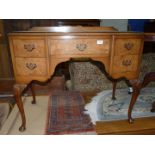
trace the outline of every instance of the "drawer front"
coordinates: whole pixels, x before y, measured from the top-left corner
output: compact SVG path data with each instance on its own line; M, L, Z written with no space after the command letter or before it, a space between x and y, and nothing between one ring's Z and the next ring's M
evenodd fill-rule
M128 72L136 72L138 68L139 62L139 56L137 55L125 55L121 56L116 56L114 57L113 66L113 73L120 73L125 72L123 73Z
M42 40L41 38L37 39L20 39L16 38L18 39L13 39L13 43L14 53L16 57L46 57L45 41L42 37Z
M15 64L16 72L17 76L43 76L47 75L47 60L44 58L15 58Z
M116 39L115 42L115 48L114 46L115 51L115 55L121 55L132 54L136 54L140 53L142 44L142 39L134 39L125 38L121 39Z
M50 49L51 55L61 55L65 56L70 55L100 55L105 56L109 55L110 47L110 39L71 39L73 40L67 39L63 39L65 40L50 40Z

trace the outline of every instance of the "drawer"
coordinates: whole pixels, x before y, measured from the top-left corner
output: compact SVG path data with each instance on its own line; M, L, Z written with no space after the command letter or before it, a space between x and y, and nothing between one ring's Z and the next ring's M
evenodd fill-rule
M114 47L115 53L115 55L119 55L134 54L139 54L141 50L142 43L142 39L136 39L128 38L125 38L121 39L117 39L116 38Z
M18 76L43 76L47 75L47 60L44 58L15 58L15 62L16 74Z
M14 38L13 41L13 45L14 53L16 57L46 57L45 41L43 38L27 39Z
M117 73L128 72L136 72L138 68L139 64L139 56L137 55L124 55L122 56L115 56L113 62L113 73Z
M110 39L65 39L63 40L50 40L50 49L51 55L61 55L65 56L72 55L81 55L79 56L86 55L98 55L105 56L109 55L110 47Z

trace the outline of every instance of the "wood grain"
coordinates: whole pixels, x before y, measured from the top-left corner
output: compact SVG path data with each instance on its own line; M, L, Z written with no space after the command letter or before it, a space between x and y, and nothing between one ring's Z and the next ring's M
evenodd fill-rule
M27 76L29 78L33 79L33 76L46 76L47 74L47 68L46 61L48 61L44 58L15 58L16 64L15 63L16 67L16 70L17 76L22 76L20 77ZM33 66L34 64L34 68ZM28 67L29 66L31 67Z
M124 38L126 39L122 38L124 39L116 39L115 44L115 55L122 55L135 54L139 54L142 41L142 39L138 39ZM124 48L126 47L124 46L128 44L132 44L132 45L131 49Z
M110 39L103 38L99 39L95 39L91 38L93 39L73 39L55 40L51 40L50 42L51 46L51 55L61 55L65 57L71 55L99 55L99 57L102 53L103 57L105 56L108 56L110 51ZM81 46L79 45L85 45L85 49L81 50L77 48ZM104 43L101 44L97 44L99 41Z
M130 124L129 124L127 120L110 121L106 122L101 122L103 121L97 122L96 126L96 130L97 134L109 134L107 135L111 134L113 135L118 134L116 135L125 134L155 134L155 117L148 117L144 118L139 118L135 119L134 123Z
M113 66L113 73L121 73L132 72L136 72L138 67L139 62L138 61L139 55L125 55L121 56L116 56L114 57Z
M37 57L46 57L45 41L46 40L42 37L34 37L36 38L30 37L32 38L26 37L22 38L20 37L16 37L13 39L13 43L14 53L16 57L31 57L29 58L34 57L34 58ZM33 47L31 48L28 47Z

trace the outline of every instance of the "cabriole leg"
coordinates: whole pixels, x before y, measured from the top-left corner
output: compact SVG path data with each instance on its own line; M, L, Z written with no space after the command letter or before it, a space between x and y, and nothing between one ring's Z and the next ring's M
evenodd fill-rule
M33 104L37 104L36 103L35 90L34 84L31 84L30 88L31 90L33 99L31 103Z
M129 106L128 113L128 119L129 123L132 123L133 122L132 115L131 117L133 107L135 103L140 92L141 87L141 83L138 82L138 80L131 80L129 81L133 89L133 91L131 99Z
M113 87L112 96L112 100L116 100L115 94L116 90L116 86L117 82L115 81L113 81Z
M17 106L18 106L22 121L22 123L20 127L19 126L19 131L23 132L26 128L26 121L24 109L22 100L21 95L22 97L22 91L25 89L26 85L15 84L14 87L14 93L16 101Z

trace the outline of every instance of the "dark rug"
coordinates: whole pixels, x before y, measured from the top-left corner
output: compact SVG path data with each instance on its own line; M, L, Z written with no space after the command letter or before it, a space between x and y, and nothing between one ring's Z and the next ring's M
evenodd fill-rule
M90 118L89 115L85 114L84 111L85 111L84 107L85 105L84 100L79 92L73 91L57 91L59 92L55 92L50 96L49 101L47 124L46 130L46 134L50 135L51 134L58 134L56 135L65 134L73 134L86 132L90 131L94 131L94 128Z

